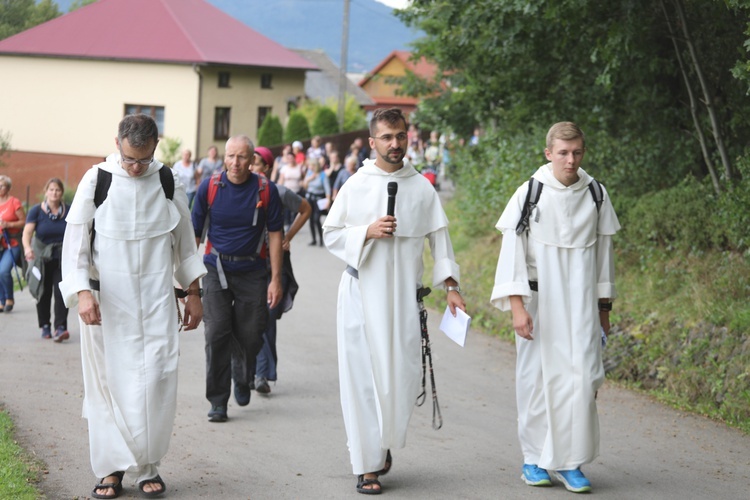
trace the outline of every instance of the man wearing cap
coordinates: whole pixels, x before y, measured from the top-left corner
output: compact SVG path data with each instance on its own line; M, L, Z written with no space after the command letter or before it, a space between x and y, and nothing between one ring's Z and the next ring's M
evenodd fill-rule
M282 291L281 273L282 265L282 225L281 203L276 185L249 171L254 157L254 145L246 135L231 137L226 143L224 163L225 171L216 176L203 181L198 189L192 212L192 216L196 239L200 241L205 226L207 238L204 259L208 272L204 280L204 315L207 359L206 396L212 406L208 415L210 422L224 422L228 419L227 407L231 392L231 380L235 381L235 398L238 405L243 406L249 404L255 369L256 357L263 344L263 336L268 318L268 308L275 308L281 299ZM237 371L232 373L233 349L238 349L245 362L236 364ZM264 243L266 231L268 238L267 249Z

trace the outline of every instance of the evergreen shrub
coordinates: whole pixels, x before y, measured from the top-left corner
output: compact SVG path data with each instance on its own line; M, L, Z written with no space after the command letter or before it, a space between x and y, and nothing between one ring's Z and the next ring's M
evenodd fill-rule
M283 127L279 118L275 115L269 113L265 118L258 132L258 137L257 141L259 146L265 146L267 147L279 145L283 143Z
M284 143L291 143L298 140L303 141L310 138L311 136L308 120L300 111L293 111L290 115L284 134Z

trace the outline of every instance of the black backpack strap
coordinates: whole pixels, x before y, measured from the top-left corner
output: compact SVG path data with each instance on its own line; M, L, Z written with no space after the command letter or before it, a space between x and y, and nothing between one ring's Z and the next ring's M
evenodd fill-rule
M588 186L594 201L597 209L597 213L598 213L603 202L603 189L601 184L594 178Z
M521 216L515 231L519 235L528 230L530 214L536 206L540 198L541 192L544 184L533 178L529 180L527 193Z
M159 172L162 188L164 192L167 199L173 200L174 193L175 187L173 174L171 168L165 165L160 168Z
M97 181L94 196L94 203L97 208L104 202L107 197L112 180L112 173L101 168L97 168Z

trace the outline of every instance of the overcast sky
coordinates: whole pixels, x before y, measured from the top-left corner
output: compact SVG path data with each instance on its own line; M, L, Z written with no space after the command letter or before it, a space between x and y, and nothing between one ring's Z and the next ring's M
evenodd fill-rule
M377 1L393 8L403 8L408 4L409 0L375 0Z

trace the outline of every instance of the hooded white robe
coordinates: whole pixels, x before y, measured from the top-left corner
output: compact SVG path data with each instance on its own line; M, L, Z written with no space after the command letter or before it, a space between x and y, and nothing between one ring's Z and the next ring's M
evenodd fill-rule
M592 461L599 453L599 425L594 394L605 379L601 356L600 322L597 304L599 298L616 298L612 237L620 226L606 190L599 214L588 186L593 178L579 168L579 180L567 188L554 177L550 163L539 168L533 177L544 184L538 204L530 217L529 232L519 236L514 232L526 199L528 182L519 188L508 203L496 226L504 234L491 302L502 311L510 311L510 295L520 295L533 321L532 341L516 336L517 355L516 382L519 439L526 463L553 470L570 470ZM538 280L538 292L531 292L528 280Z
M90 169L82 178L68 216L63 246L61 291L68 308L78 304L78 291L91 289L88 279L99 279L101 290L93 293L99 302L102 321L101 326L87 325L80 321L82 362L84 387L83 416L88 419L92 468L97 477L104 477L115 471L126 471L137 476L137 481L153 478L157 474L156 467L167 451L175 416L178 356L178 326L173 277L184 289L207 272L198 254L184 187L176 178L173 200L168 200L163 190L158 172L162 164L154 160L142 176L131 179L119 163L119 154L112 154L106 161ZM99 167L112 173L112 182L105 202L96 210L93 201ZM89 234L94 219L96 231L92 256Z
M341 402L354 475L383 469L387 449L404 447L407 427L420 389L421 365L421 337L416 291L422 285L424 240L428 239L434 260L433 287L444 288L444 281L450 277L459 282L459 268L455 261L447 227L448 222L436 192L429 182L412 167L406 165L394 173L388 173L375 166L374 160L366 160L363 166L343 185L324 223L324 239L329 251L360 272L357 280L345 271L342 275L338 295L337 329ZM395 213L397 228L393 238L365 241L368 226L387 213L387 185L390 181L398 183Z

